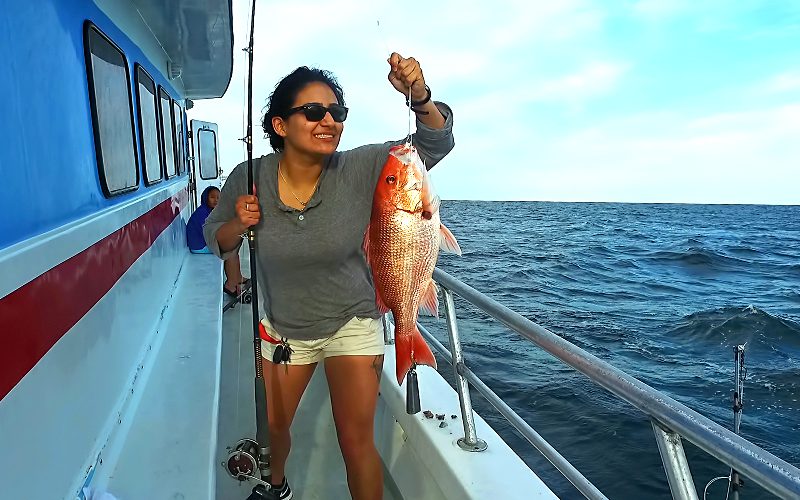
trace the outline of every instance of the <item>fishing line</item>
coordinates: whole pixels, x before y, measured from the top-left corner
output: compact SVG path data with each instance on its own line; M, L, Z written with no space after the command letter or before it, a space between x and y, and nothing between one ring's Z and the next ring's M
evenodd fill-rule
M407 145L408 149L412 147L412 112L411 89L411 84L408 90L408 126Z
M384 53L389 55L390 56L392 52L389 48L389 46L386 39L383 34L381 27L380 20L376 20L377 26L377 31L378 37L380 41L385 52Z
M704 489L703 498L705 500L707 500L707 491L710 485L716 481L719 480L728 479L730 483L730 481L732 473L732 468L729 476L723 476L717 477L708 482ZM728 496L726 493L726 500L727 500Z
M410 148L412 145L412 125L413 121L412 116L411 91L411 86L409 86L407 99L408 107L408 133L406 139L406 147ZM377 34L379 40L385 52L384 53L389 55L390 59L393 52L389 49L388 43L381 26L380 19L376 20Z
M247 161L247 124L248 118L247 113L242 113L242 138L241 140L243 149L242 152L243 160ZM242 109L247 109L248 103L248 78L246 77L242 79L242 96L243 102ZM242 50L242 59L246 67L249 65L249 47L245 46ZM247 16L243 16L245 29L240 31L246 32L249 40L250 33L250 21ZM248 5L248 12L252 12L252 3L256 0L252 0Z

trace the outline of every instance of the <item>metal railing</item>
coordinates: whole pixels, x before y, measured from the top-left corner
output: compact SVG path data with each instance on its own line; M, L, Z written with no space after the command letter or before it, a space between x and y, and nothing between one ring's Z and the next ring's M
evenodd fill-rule
M475 375L464 363L459 337L453 297L453 292L537 345L564 363L587 376L592 381L643 412L650 417L654 432L673 498L697 500L697 494L681 441L684 438L777 496L784 498L800 499L800 470L709 419L538 325L437 268L432 275L443 291L452 354L420 324L420 330L425 338L453 365L464 425L465 436L459 440L462 448L469 451L481 451L481 440L477 437L468 387L469 383L481 394L588 499L607 498Z

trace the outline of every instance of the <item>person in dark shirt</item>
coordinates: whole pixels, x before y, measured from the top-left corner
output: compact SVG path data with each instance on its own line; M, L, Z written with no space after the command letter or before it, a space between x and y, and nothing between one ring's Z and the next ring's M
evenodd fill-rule
M206 244L203 234L203 225L213 209L218 205L220 190L214 186L209 186L202 192L200 204L188 221L186 230L188 246L191 252L196 254L211 253ZM226 278L223 290L229 296L236 297L241 290L241 286L247 282L241 275L239 256L235 255L224 261L224 267Z

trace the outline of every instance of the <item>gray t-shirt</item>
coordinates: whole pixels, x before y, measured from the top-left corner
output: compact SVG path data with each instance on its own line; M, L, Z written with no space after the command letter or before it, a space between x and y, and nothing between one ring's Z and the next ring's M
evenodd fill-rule
M377 318L381 315L376 307L374 287L362 248L364 234L370 218L374 189L390 148L404 141L403 140L365 146L331 155L323 171L316 190L303 211L286 206L279 198L277 183L279 154L269 154L253 161L254 179L261 209L261 221L256 226L259 290L268 319L278 333L288 339L307 340L329 337L355 316ZM235 167L222 189L218 204L208 217L203 228L208 248L224 259L236 253L238 249L221 254L215 235L220 226L234 218L236 198L247 193L247 166L245 162ZM427 167L431 168L454 147L452 110L446 105L437 101L437 105L446 119L443 129L432 129L418 120L413 142Z

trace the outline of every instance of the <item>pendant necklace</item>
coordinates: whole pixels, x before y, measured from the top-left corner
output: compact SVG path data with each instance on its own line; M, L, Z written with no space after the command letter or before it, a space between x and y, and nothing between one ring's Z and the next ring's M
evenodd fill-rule
M311 194L305 202L301 200L293 190L290 184L282 172L281 165L279 161L278 168L278 172L280 176L297 202L301 204L305 208L307 204L313 196L313 195L316 190L318 184L321 177L321 172L317 179L313 188Z

